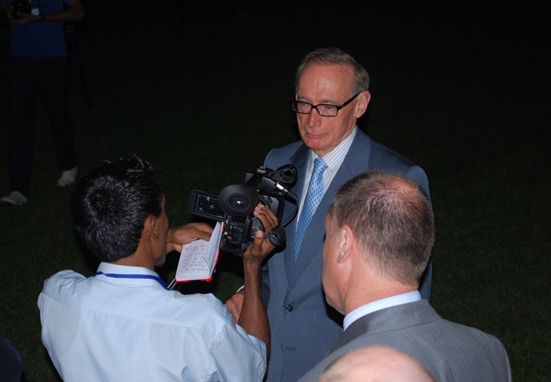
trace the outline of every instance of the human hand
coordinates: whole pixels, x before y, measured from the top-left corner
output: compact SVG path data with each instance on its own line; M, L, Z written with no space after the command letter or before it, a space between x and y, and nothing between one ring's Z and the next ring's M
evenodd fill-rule
M198 239L202 239L208 241L213 231L212 227L205 223L190 223L180 227L173 228L168 231L167 248L167 253L173 251L181 252L184 244L188 244Z
M243 305L244 299L244 289L241 289L240 291L236 293L228 300L225 303L229 311L232 315L234 322L237 324L239 321Z
M243 254L242 257L245 262L261 262L269 253L273 251L275 247L268 239L264 237L264 231L257 230L254 234L253 243L246 250ZM278 225L278 219L269 207L268 207L260 203L254 208L253 215L260 220L265 232L268 232Z

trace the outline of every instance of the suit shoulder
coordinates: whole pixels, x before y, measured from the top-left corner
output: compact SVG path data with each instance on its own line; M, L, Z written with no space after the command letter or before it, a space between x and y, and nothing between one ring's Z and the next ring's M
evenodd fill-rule
M303 145L303 141L297 141L282 147L272 149L267 155L265 161L265 166L272 168L277 168L283 165L288 164L293 156Z
M446 320L442 320L449 328L453 328L459 333L461 333L463 338L470 337L469 343L477 343L486 347L490 347L496 349L501 349L505 350L503 345L499 339L493 335L476 328L464 325Z
M408 167L414 166L414 163L396 151L376 141L372 140L372 147L370 156L372 160L377 160L378 157L380 160L391 161L396 165L400 165Z
M372 140L369 161L370 165L370 169L378 169L387 170L406 175L419 183L430 197L429 184L427 176L425 172L422 168L392 149L378 142Z

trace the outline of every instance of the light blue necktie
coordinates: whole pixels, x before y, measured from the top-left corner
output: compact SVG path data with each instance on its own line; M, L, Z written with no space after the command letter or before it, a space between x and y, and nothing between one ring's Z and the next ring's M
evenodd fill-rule
M303 208L297 226L295 244L295 261L297 259L305 233L316 210L324 194L324 188L323 173L328 167L321 157L314 160L314 166Z

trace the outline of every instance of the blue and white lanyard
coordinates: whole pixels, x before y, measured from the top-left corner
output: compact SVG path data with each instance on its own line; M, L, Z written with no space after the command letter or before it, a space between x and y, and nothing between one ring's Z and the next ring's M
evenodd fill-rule
M152 275L136 274L122 274L110 273L106 273L99 271L93 276L102 275L114 278L118 278L139 279L152 279L156 281L160 284L166 289L168 289L167 285L166 284L160 277Z

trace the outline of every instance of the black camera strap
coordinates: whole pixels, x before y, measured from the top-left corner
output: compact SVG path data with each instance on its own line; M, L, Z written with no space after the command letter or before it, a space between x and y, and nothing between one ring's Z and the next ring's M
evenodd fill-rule
M263 236L268 239L272 245L273 245L278 249L282 248L285 245L286 241L286 235L284 227L282 225L278 225L275 227L270 231Z

